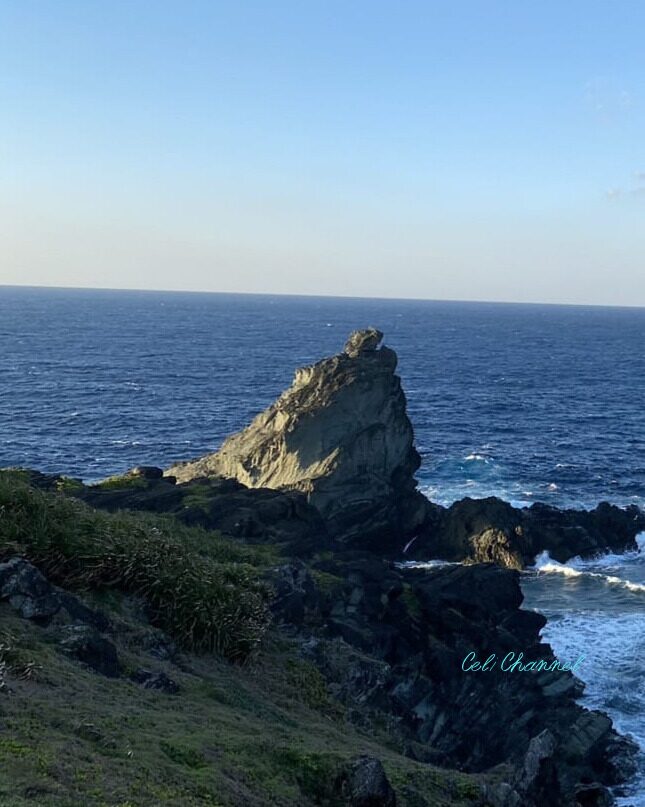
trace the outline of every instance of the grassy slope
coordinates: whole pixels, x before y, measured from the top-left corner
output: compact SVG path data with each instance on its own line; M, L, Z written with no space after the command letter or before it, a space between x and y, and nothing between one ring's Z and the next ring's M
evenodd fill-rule
M475 778L418 764L400 754L384 737L363 734L347 722L342 708L329 700L318 671L298 659L290 642L271 630L265 633L260 648L243 667L211 653L194 654L187 649L180 665L156 660L144 650L140 639L150 630L141 608L149 590L133 593L126 579L115 586L103 583L85 597L108 612L115 626L114 640L126 673L119 679L106 679L59 653L53 629L42 628L19 618L7 603L0 603L0 632L9 632L17 650L9 661L34 662L39 666L33 680L7 679L12 692L0 692L0 806L37 805L42 807L196 805L308 805L333 803L331 785L341 762L363 751L381 758L404 806L419 804L418 793L432 806L471 804L477 790ZM230 578L243 594L257 591L248 569L259 569L269 560L212 535L163 524L194 563L245 564L242 578L233 567ZM35 500L42 534L37 550L42 553L44 536L59 535L58 551L69 539L65 526L80 539L78 523L91 532L94 516L86 507L82 518L40 493ZM0 541L37 555L23 522L18 533L6 502L9 493L22 483L4 475L4 510L0 510ZM178 696L146 690L128 680L127 673L139 667L164 671L182 687ZM111 529L108 515L95 514L102 528L87 538L92 554L97 552L96 538ZM71 512L77 523L46 523ZM148 519L146 529L160 527Z

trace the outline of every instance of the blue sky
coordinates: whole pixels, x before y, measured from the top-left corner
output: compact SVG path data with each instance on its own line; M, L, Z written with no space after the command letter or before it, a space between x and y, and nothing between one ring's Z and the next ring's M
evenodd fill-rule
M1 0L0 11L0 283L591 303L645 304L645 5L639 2L252 2Z

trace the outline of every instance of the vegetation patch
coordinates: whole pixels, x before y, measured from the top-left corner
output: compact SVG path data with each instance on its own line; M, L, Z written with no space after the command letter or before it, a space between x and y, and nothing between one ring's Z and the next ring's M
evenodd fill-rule
M401 595L401 600L405 605L408 612L412 617L420 618L422 613L422 608L417 596L412 587L409 583L404 583L403 591Z
M116 589L141 596L146 602L151 621L173 635L185 647L199 652L214 651L236 661L246 660L258 646L269 624L268 593L257 568L261 562L248 547L240 547L216 534L180 525L172 519L130 512L112 514L93 510L81 501L55 493L47 493L31 487L11 472L0 472L0 555L24 554L55 582L73 589Z
M143 477L131 475L117 475L101 481L92 486L101 489L107 490L129 488L140 488L144 489L148 487L148 481Z
M274 753L274 763L276 770L282 771L288 776L293 777L301 791L316 803L332 806L340 803L335 787L339 775L342 757L337 754L322 752L309 752L293 747L277 748Z
M56 488L58 491L67 493L72 495L76 492L82 491L85 486L81 480L69 477L63 476L56 481Z
M24 680L30 680L36 676L41 667L27 655L24 649L19 646L15 635L8 631L2 631L0 635L0 692L8 689L8 677L12 676Z
M327 709L332 712L339 709L338 705L330 701L325 679L317 668L311 663L294 659L288 659L286 663L287 671L287 679L291 689L296 692L304 703L315 709Z
M194 769L204 767L208 764L203 753L197 749L181 744L175 742L163 741L160 744L161 749L167 757L176 763Z
M331 594L345 584L344 579L339 576L323 571L315 569L311 569L311 574L319 590L327 594Z

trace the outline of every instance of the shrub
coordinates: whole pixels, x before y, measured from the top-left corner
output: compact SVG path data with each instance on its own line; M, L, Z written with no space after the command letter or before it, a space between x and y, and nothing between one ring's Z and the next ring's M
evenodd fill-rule
M144 477L121 475L117 475L115 476L109 477L95 484L93 487L109 490L113 489L132 488L137 488L146 489L148 486L148 482Z
M9 675L25 680L32 679L42 667L31 660L27 660L23 651L18 647L16 638L9 631L4 631L0 633L0 692L8 690L7 679Z
M249 547L238 546L216 534L178 524L171 519L138 513L107 513L94 510L77 500L31 488L21 477L9 472L0 472L0 556L21 552L55 582L73 589L117 589L143 597L147 604L151 621L171 633L186 647L199 652L214 651L236 661L244 661L258 645L269 623L267 592L255 565L260 562Z

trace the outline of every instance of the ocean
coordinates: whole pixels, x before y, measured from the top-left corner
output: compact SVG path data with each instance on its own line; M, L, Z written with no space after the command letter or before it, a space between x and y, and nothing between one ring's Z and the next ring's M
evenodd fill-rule
M496 495L522 507L539 500L561 507L592 507L601 501L645 505L645 309L334 298L48 289L0 287L0 466L21 465L95 481L138 464L168 465L215 449L227 435L246 424L291 382L295 368L340 351L350 330L373 325L385 332L385 343L396 350L422 464L418 477L422 491L444 505L463 497ZM561 659L587 655L578 673L587 687L581 703L608 711L619 729L630 734L645 748L645 540L642 551L559 564L542 555L522 577L527 607L543 611L550 620L543 633ZM645 806L645 759L641 775L619 794L622 805Z

